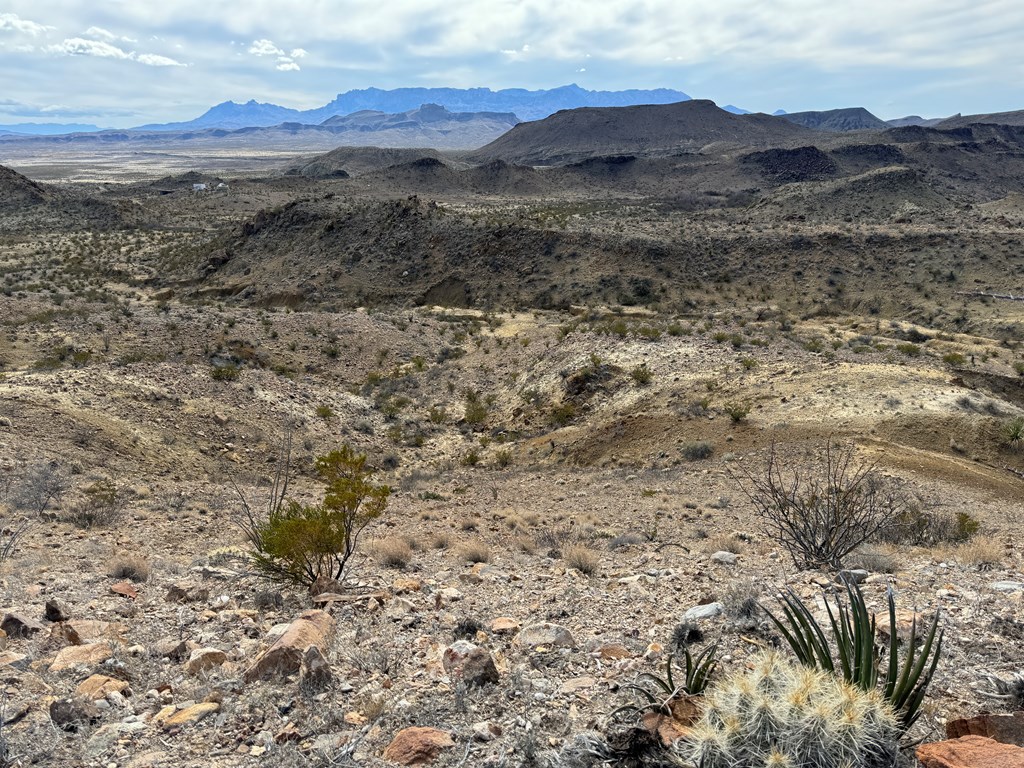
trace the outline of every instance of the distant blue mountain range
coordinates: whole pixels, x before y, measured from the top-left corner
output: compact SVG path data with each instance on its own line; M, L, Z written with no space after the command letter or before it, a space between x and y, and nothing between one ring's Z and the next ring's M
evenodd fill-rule
M253 100L240 104L230 101L214 106L198 118L183 122L139 126L138 130L165 130L170 131L273 126L286 122L317 124L337 115L347 115L366 110L395 114L417 109L423 104L437 104L453 112L512 112L522 120L542 119L560 110L584 107L630 106L640 104L664 104L690 100L690 96L683 92L670 89L607 91L590 91L573 84L548 90L505 89L496 91L486 88L402 88L387 90L372 88L353 90L340 94L325 106L309 110L296 110Z
M22 123L20 124L0 125L0 134L50 135L56 135L79 132L93 132L103 130L96 125L88 124L31 123Z

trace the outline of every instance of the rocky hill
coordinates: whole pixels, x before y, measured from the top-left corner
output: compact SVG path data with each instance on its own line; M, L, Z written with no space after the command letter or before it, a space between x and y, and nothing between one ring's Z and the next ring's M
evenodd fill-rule
M834 131L883 130L890 126L862 107L822 111L810 111L784 114L780 116L783 120L817 130Z

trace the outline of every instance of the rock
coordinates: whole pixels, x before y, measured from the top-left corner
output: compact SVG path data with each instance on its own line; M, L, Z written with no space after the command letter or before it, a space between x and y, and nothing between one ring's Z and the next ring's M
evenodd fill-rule
M4 631L8 637L15 638L26 638L44 629L44 625L40 622L22 615L14 613L7 613L0 624L0 630Z
M95 641L106 639L118 639L121 625L97 620L68 620L54 625L51 630L51 638L74 645L80 645Z
M559 694L572 694L585 689L593 687L597 682L596 678L584 676L569 679L562 682L558 690Z
M46 602L44 610L44 618L48 621L56 623L66 621L70 619L70 614L66 606L54 598Z
M306 610L292 623L287 630L268 650L263 653L245 673L244 678L247 683L273 678L281 679L300 671L304 653L310 646L317 646L322 654L335 629L335 620L328 614L319 610Z
M122 693L129 689L129 684L125 681L99 674L94 674L81 683L76 689L75 694L81 698L92 701L106 698L109 693Z
M10 651L2 651L0 654L0 668L8 666L16 668L22 668L27 667L27 655Z
M860 584L865 582L871 574L867 570L861 569L847 569L839 571L836 577L836 582L841 584L843 583Z
M111 592L133 600L137 598L139 593L137 587L130 581L121 581L110 586Z
M422 583L419 579L408 577L400 577L395 580L392 587L396 594L403 594L411 592L419 592L422 588Z
M617 643L605 643L599 645L593 650L591 655L597 656L599 658L606 661L626 659L631 657L632 653L624 645Z
M441 750L454 747L455 743L449 733L437 729L425 727L409 727L398 732L392 741L385 749L383 753L383 759L402 765L418 765L432 762L439 754Z
M946 725L946 734L948 739L955 739L970 735L982 736L998 742L1024 747L1024 711L1020 711L1010 714L992 714L986 713L970 718L949 721Z
M522 647L559 647L576 648L576 643L570 632L565 628L559 625L547 622L542 622L525 627L520 632L516 640L517 644Z
M1007 593L1011 592L1024 591L1024 582L1014 581L997 581L989 584L989 588L995 591Z
M694 621L704 619L713 618L720 615L724 612L724 607L722 603L718 602L712 602L707 604L695 606L687 610L683 616L683 621Z
M473 737L475 741L484 742L489 742L499 737L503 734L503 730L500 725L489 721L483 721L473 724L472 729Z
M910 610L897 609L895 613L897 638L904 640L909 640L911 630L915 622L917 635L919 637L928 630L928 621L924 615ZM888 638L891 634L889 611L880 611L876 618L878 633Z
M49 668L49 672L58 672L81 665L90 666L98 664L111 657L112 654L109 643L100 643L72 646L66 647L59 651Z
M711 561L725 565L735 565L739 557L734 553L727 551L717 551L710 556Z
M302 658L300 676L300 686L306 690L322 690L328 687L333 681L334 677L329 662L319 647L314 645L308 647L305 651Z
M489 652L465 640L458 640L443 651L442 663L445 670L451 677L461 679L468 687L496 684L499 680L499 675L493 659Z
M4 630L0 629L0 651L6 650L7 646L7 641L8 635Z
M227 657L226 653L216 648L211 648L199 648L192 651L187 662L185 664L185 672L191 675L198 675L211 669L221 666L227 661Z
M520 624L516 620L509 617L498 617L491 621L489 627L491 632L498 635L510 634L516 632L520 629Z
M173 661L180 662L189 657L193 648L193 644L189 642L174 638L163 638L155 643L151 651L151 655L168 658Z
M204 702L180 710L162 720L160 724L166 730L198 722L210 715L216 712L220 709L220 704L215 702Z
M920 745L915 752L922 768L1021 768L1024 764L1024 748L1000 743L982 736L970 735L959 738Z
M91 701L76 698L74 699L60 699L52 702L49 709L50 718L57 727L65 731L77 731L79 727L95 722L99 720L99 712Z

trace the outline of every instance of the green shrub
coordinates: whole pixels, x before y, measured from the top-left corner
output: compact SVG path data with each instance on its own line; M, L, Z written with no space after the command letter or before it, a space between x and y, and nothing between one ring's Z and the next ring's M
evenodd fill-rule
M324 579L341 580L365 528L385 511L391 490L387 485L373 485L369 480L373 472L366 467L366 456L357 454L346 445L316 459L314 469L325 486L322 502L315 504L303 504L287 498L287 464L277 479L267 514L262 516L250 507L243 497L243 515L239 523L254 550L252 557L254 568L270 581L307 586Z
M577 409L572 403L566 402L554 406L549 413L547 419L550 426L559 427L569 424L577 416Z
M329 405L321 404L316 407L315 412L317 416L325 421L330 421L334 416L333 410Z
M689 461L696 461L709 458L714 453L714 447L713 443L706 441L697 441L684 444L681 448L681 452L684 458Z
M739 423L745 420L751 409L750 403L731 401L726 403L723 407L724 412L728 415L733 423Z
M211 368L211 377L216 381L234 381L238 379L240 374L240 367L234 364L228 363L229 364L216 365Z
M964 365L966 362L966 358L962 353L956 352L951 352L943 355L942 360L947 364L956 367Z
M644 363L632 369L630 375L635 383L639 386L643 386L649 384L653 378L653 374L648 367L646 363Z
M920 356L921 352L920 346L916 344L908 342L903 343L896 344L896 349L901 353L907 356L914 357Z
M1001 430L1004 441L1007 446L1013 449L1019 449L1024 447L1024 416L1018 416L1008 421L1003 424Z

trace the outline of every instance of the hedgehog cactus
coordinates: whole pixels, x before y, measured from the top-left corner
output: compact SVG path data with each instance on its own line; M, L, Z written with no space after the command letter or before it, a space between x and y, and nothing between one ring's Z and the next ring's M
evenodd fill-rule
M686 761L700 768L889 768L896 765L900 730L897 715L877 691L866 692L849 685L829 673L793 665L774 652L757 657L753 670L733 675L712 685L707 691L704 715L690 736L675 746Z

